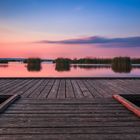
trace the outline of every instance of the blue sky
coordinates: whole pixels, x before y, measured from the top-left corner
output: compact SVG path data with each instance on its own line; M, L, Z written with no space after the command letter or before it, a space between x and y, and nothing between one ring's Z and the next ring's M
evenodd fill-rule
M4 28L3 31L7 30L10 31L16 31L18 38L20 33L24 33L24 37L27 34L31 36L33 34L37 34L31 37L31 40L39 39L42 37L49 37L49 35L56 36L55 40L60 35L62 39L66 37L95 36L114 37L140 36L140 17L139 19L140 11L140 0L0 0L0 29ZM47 38L41 38L46 40ZM16 34L15 37L16 39Z
M124 56L139 57L140 55L140 0L0 0L0 57L37 57L46 58L69 57L73 58L78 57L84 57L88 56L95 57L105 57Z

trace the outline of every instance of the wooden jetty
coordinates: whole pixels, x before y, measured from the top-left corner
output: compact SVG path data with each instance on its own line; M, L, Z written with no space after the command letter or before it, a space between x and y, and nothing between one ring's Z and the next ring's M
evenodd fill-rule
M52 140L94 140L92 139L98 140L123 139L121 140L127 139L129 140L140 139L140 119L111 97L115 94L140 94L140 79L100 79L82 78L84 79L77 78L67 79L43 78L38 78L34 79L30 78L22 78L10 79L0 79L0 95L12 95L17 94L21 95L21 98L11 105L4 113L0 114L0 140L25 140L23 139L32 140L47 140L45 139Z

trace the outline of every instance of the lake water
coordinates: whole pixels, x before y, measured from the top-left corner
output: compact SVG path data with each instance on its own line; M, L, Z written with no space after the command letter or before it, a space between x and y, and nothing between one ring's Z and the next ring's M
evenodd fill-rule
M140 65L134 66L133 65L131 69L122 69L116 70L112 69L110 65L72 65L68 68L58 67L55 66L57 65L50 63L42 63L39 67L31 68L26 64L20 63L12 63L14 62L7 64L0 64L0 77L140 77Z

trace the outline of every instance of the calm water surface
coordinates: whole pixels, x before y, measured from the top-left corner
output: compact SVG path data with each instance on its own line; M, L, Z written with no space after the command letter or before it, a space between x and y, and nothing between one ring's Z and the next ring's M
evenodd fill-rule
M114 70L108 65L72 65L68 68L56 67L56 65L51 63L42 63L39 67L35 68L31 68L26 65L28 64L18 63L12 63L14 62L7 64L0 64L0 77L140 77L140 66L135 66L128 70Z

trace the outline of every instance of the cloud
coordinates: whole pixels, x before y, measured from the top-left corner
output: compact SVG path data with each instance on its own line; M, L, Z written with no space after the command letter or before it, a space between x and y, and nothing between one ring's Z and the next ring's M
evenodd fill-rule
M108 45L108 47L113 45L109 45L110 44L115 44L119 45L119 44L124 47L140 47L140 37L134 37L118 38L107 38L96 36L90 36L92 37L82 38L76 39L72 39L57 41L52 41L44 40L36 42L38 43L49 43L54 44L52 43L57 44L98 44L107 46Z

